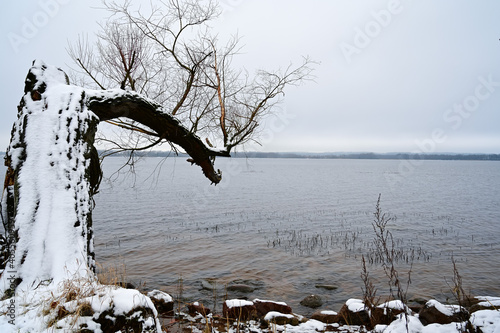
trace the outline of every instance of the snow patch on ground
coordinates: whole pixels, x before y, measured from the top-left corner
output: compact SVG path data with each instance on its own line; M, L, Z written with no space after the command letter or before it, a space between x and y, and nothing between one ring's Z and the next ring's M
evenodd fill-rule
M481 310L480 311L474 312L471 316L470 320L473 325L481 327L482 333L496 333L500 332L500 310Z
M100 324L93 321L108 310L113 316L128 315L132 317L140 317L139 309L151 309L153 315L143 319L143 325L161 332L156 310L150 298L136 290L98 284L98 282L80 279L63 281L58 285L51 284L38 286L38 288L22 292L18 292L15 297L16 311L15 325L9 322L9 316L0 316L0 332L68 332L73 330L77 331L82 325L97 332L101 332ZM10 299L0 301L0 312L4 312L11 303ZM60 313L66 313L63 317ZM137 312L132 313L136 308ZM84 307L88 313L85 313Z

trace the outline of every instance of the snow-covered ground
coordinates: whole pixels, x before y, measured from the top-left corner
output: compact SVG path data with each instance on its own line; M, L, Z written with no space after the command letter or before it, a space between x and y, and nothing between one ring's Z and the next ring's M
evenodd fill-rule
M36 288L17 292L15 297L0 301L0 332L4 333L11 332L71 332L80 330L84 328L94 332L103 332L102 318L107 316L112 320L120 316L126 318L139 317L145 330L153 332L161 332L160 324L157 318L157 313L150 298L142 294L138 290L125 289L114 286L105 286L87 279L66 280L56 286L52 283L40 284ZM146 315L139 309L151 309L150 314Z

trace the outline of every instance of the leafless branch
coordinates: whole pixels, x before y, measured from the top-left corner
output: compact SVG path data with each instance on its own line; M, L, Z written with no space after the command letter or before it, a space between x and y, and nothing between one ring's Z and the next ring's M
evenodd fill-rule
M104 1L104 7L110 14L108 21L101 25L101 32L97 34L97 43L92 48L87 39L81 39L68 49L81 74L89 78L93 86L102 89L118 88L135 91L161 105L164 112L176 118L190 133L203 138L207 145L217 147L228 155L234 147L256 140L257 129L263 118L281 101L287 86L294 86L310 79L314 62L307 58L297 67L290 65L283 70L273 71L259 70L253 79L246 71L232 68L232 58L240 52L239 37L234 37L221 47L217 37L212 34L208 23L218 17L220 10L215 1L211 0L202 2L195 0L167 0L149 4L149 8L133 7L131 0L120 3L113 1ZM139 127L129 119L113 123L147 141L152 132ZM130 145L130 149L136 149L136 145ZM148 146L153 146L154 140Z

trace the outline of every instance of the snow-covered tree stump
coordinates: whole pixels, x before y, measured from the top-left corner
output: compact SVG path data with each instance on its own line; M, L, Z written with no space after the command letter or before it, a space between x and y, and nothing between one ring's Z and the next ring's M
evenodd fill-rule
M26 78L24 94L18 108L18 118L13 127L11 141L5 159L7 170L2 199L2 220L6 234L6 248L1 265L5 266L0 278L0 314L0 332L7 332L16 326L21 331L62 331L88 329L117 331L124 327L130 327L135 331L160 331L156 309L149 298L135 290L127 290L113 286L103 286L98 283L95 274L92 222L92 196L97 190L101 176L97 152L93 145L97 125L101 121L118 117L128 117L151 128L153 135L179 145L191 155L191 162L200 166L205 176L215 183L221 181L220 173L214 170L212 157L229 155L208 149L199 138L185 129L176 119L164 112L160 106L135 93L122 90L93 91L70 85L66 74L60 69L35 61Z
M91 158L94 152L93 141L99 119L94 113L88 110L84 103L85 89L70 85L64 72L54 67L48 67L38 61L30 70L26 79L25 93L18 108L18 118L13 127L11 142L6 155L7 172L6 189L2 206L10 251L10 257L1 279L3 291L14 293L15 289L27 289L42 283L51 282L56 284L75 275L86 277L94 269L94 256L92 238L92 192L97 186L100 175L92 163L99 163ZM6 284L7 279L16 282Z

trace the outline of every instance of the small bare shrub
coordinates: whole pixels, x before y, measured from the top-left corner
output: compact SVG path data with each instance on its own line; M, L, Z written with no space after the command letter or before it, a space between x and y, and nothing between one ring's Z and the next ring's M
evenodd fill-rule
M377 290L369 274L369 272L366 266L366 263L364 255L362 257L362 269L361 276L363 283L363 288L362 286L363 294L363 300L366 307L371 310L377 305L380 298L376 296Z
M379 194L374 214L374 218L372 225L375 236L373 241L374 249L373 253L370 253L370 263L374 264L376 263L380 264L388 281L390 299L399 300L405 305L407 302L407 293L411 280L411 274L413 262L413 254L405 255L401 249L397 249L392 233L388 229L388 223L396 220L382 211L381 204L381 194ZM377 290L369 274L364 255L362 257L362 271L361 276L363 283L363 296L365 305L369 310L373 310L381 298L376 296ZM397 263L402 260L410 265L407 275L406 281L401 277L397 267ZM404 311L408 331L409 316L408 311ZM375 318L371 317L372 325ZM373 314L374 310L369 312Z
M394 299L401 300L405 305L407 300L407 293L409 286L411 283L411 274L413 262L413 258L411 256L407 261L410 265L409 271L408 269L406 282L400 277L400 273L396 267L398 260L398 252L391 232L387 228L387 224L394 219L382 212L381 205L381 194L379 194L374 215L374 220L372 224L375 235L376 256L378 257L388 281L390 294Z
M454 257L452 255L453 272L452 285L447 280L446 282L449 288L455 299L455 302L461 307L456 313L460 319L466 325L462 325L459 327L457 327L458 331L466 333L475 333L479 331L475 328L470 321L470 316L468 312L463 309L470 307L473 302L473 298L470 294L466 293L463 287L462 277L458 269L457 263Z
M470 294L466 293L463 287L462 277L458 269L456 260L452 255L453 272L452 285L447 280L446 282L452 293L454 297L457 304L463 307L468 307L472 304L473 298Z

